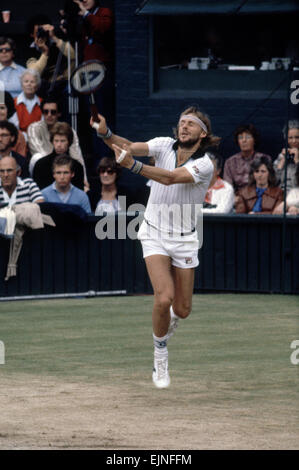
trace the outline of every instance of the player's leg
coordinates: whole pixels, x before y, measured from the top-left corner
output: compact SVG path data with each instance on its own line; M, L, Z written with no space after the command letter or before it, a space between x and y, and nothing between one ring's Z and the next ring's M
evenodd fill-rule
M173 276L174 281L175 291L174 299L172 305L174 312L178 317L183 318L187 318L191 312L192 306L192 300L194 285L194 276L195 272L194 268L184 269L172 266Z
M168 371L168 360L167 337L167 333L170 321L170 307L174 298L174 286L171 263L171 259L167 256L161 255L152 255L145 258L146 266L152 285L154 292L154 303L152 315L154 347L154 358L153 381L158 388L165 388L169 386L170 382Z
M153 331L156 336L163 337L167 332L170 319L170 314L169 310L174 298L174 286L171 262L169 257L162 255L153 255L145 258L145 262L154 293L154 303L152 315Z
M174 284L174 298L172 304L170 308L170 321L167 336L168 339L173 335L177 327L178 327L179 319L183 319L188 317L191 312L192 306L192 298L194 286L194 268L184 269L172 266L172 272Z

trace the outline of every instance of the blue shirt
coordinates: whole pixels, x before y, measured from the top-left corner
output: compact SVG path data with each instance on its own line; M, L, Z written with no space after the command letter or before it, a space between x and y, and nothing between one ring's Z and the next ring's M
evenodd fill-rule
M26 69L22 66L12 62L11 66L4 66L0 63L0 81L4 82L4 87L5 91L7 91L11 94L13 98L20 94L22 90L20 78L23 73Z
M70 189L67 193L62 193L57 190L55 180L52 184L41 190L44 198L46 202L73 204L81 206L87 213L91 213L91 209L90 204L88 197L85 192L76 187L71 184Z

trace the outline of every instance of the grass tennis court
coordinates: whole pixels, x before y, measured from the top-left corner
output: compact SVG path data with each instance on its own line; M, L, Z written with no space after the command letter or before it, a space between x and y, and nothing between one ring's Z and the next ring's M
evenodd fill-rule
M254 449L299 449L298 410L299 388L299 366L291 363L291 341L299 340L298 299L293 296L236 294L199 294L193 296L193 311L190 318L181 323L176 333L169 343L169 359L171 387L165 390L156 390L151 381L153 351L151 332L152 296L113 297L36 301L0 302L0 339L5 345L5 364L0 366L0 417L0 449Z

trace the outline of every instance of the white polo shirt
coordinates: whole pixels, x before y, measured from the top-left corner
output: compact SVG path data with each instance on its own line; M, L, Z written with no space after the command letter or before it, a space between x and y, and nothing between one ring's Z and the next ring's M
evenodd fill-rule
M208 155L201 151L197 151L182 165L189 171L193 178L194 183L175 184L167 186L157 182L152 181L150 194L144 217L148 224L163 232L172 233L180 238L182 233L186 235L194 231L196 224L198 205L202 205L213 174L214 168L213 164ZM149 149L149 156L154 157L156 166L171 171L177 167L177 153L176 155L177 143L173 138L165 137L158 137L147 142Z

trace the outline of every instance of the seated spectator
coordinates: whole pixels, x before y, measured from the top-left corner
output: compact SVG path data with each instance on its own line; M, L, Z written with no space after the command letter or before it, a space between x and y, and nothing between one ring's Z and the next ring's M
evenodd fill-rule
M292 189L291 188L287 194L286 201L286 210L287 214L294 215L298 215L299 213L299 163L297 163L296 168L295 175L295 179L296 185ZM274 214L283 214L284 206L284 202L282 202L275 210Z
M50 185L41 191L46 202L51 202L78 205L82 207L87 213L91 213L90 203L88 197L85 192L72 185L71 181L74 176L74 160L70 157L66 155L59 155L54 159L53 166L53 176L55 181Z
M20 203L29 202L39 203L44 202L43 196L35 182L30 178L21 179L20 176L21 170L14 157L6 156L0 159L0 204L8 204L9 206Z
M288 144L287 172L287 192L292 188L296 187L296 166L299 162L299 120L291 120L288 124L288 133L286 137L286 128L283 129L283 134L285 141L287 136ZM274 162L274 167L277 179L281 188L284 189L285 182L284 180L285 156L286 149L284 147Z
M249 176L249 182L247 186L239 190L236 205L236 213L259 214L273 214L276 208L283 200L283 193L282 189L276 186L276 179L274 169L272 164L266 156L262 156L255 159L251 164Z
M30 47L30 53L31 57L27 60L26 64L27 68L36 70L40 75L43 83L41 96L45 97L54 90L60 95L64 90L67 84L68 76L68 54L70 51L71 69L73 68L75 55L74 50L70 42L63 40L57 36L54 26L50 24L49 18L45 15L37 15L29 20L28 25L28 32L33 39L33 42Z
M21 77L22 92L16 97L14 99L15 106L18 117L20 130L26 133L28 126L34 122L40 121L42 117L42 113L40 105L42 100L38 97L36 93L41 83L39 73L33 70L26 70Z
M233 185L235 193L248 184L249 173L251 164L255 158L265 156L270 162L272 161L271 156L255 151L259 144L259 134L255 127L251 124L239 126L235 131L234 136L235 143L240 147L240 151L227 159L224 166L224 172L223 179Z
M32 175L34 166L37 160L46 155L50 154L53 150L53 144L50 138L50 132L53 127L58 122L58 120L61 115L59 104L59 102L50 97L42 101L41 108L43 116L43 120L34 123L29 126L27 132L29 149L31 153L32 157L30 161L30 171ZM73 137L72 143L69 148L69 152L70 156L81 164L84 170L84 183L87 190L89 187L87 179L85 164L81 150L77 133L74 129L72 129Z
M0 122L4 121L8 121L12 123L17 127L16 122L18 125L18 119L16 113L12 96L7 92L5 90L4 97L4 103L0 104ZM11 149L24 157L28 156L27 155L27 144L24 136L22 132L18 129L18 136L17 141L14 147Z
M10 156L14 157L21 169L21 177L25 178L29 176L29 172L27 162L25 158L21 155L14 151L13 152L13 148L16 144L18 137L18 129L11 123L7 121L0 121L0 161L3 157Z
M4 37L0 37L0 79L4 84L5 90L9 92L15 98L22 90L20 81L20 77L25 70L23 66L15 63L13 59L16 51L16 44L14 40L9 38Z
M51 128L50 135L50 141L52 142L54 149L51 153L38 159L33 167L30 164L30 173L40 188L42 189L50 185L54 181L52 167L54 160L57 155L68 154L69 156L69 149L73 141L73 132L68 123L62 122L58 122ZM84 189L84 170L82 165L78 161L73 159L74 169L74 174L73 181L74 185L81 189Z
M202 211L205 213L230 213L233 209L235 197L234 194L234 190L231 184L223 180L220 176L222 169L222 158L219 154L208 152L208 154L214 165L214 170L212 178L207 192L205 198Z
M120 195L126 195L126 191L117 183L121 172L121 168L116 162L114 158L107 157L103 157L98 165L97 172L99 177L94 185L91 181L91 190L88 194L91 202L92 209L95 213L95 215L103 215L104 212L109 213L121 210L125 210L125 207L121 207L118 197ZM128 201L126 205L129 206L131 201Z

